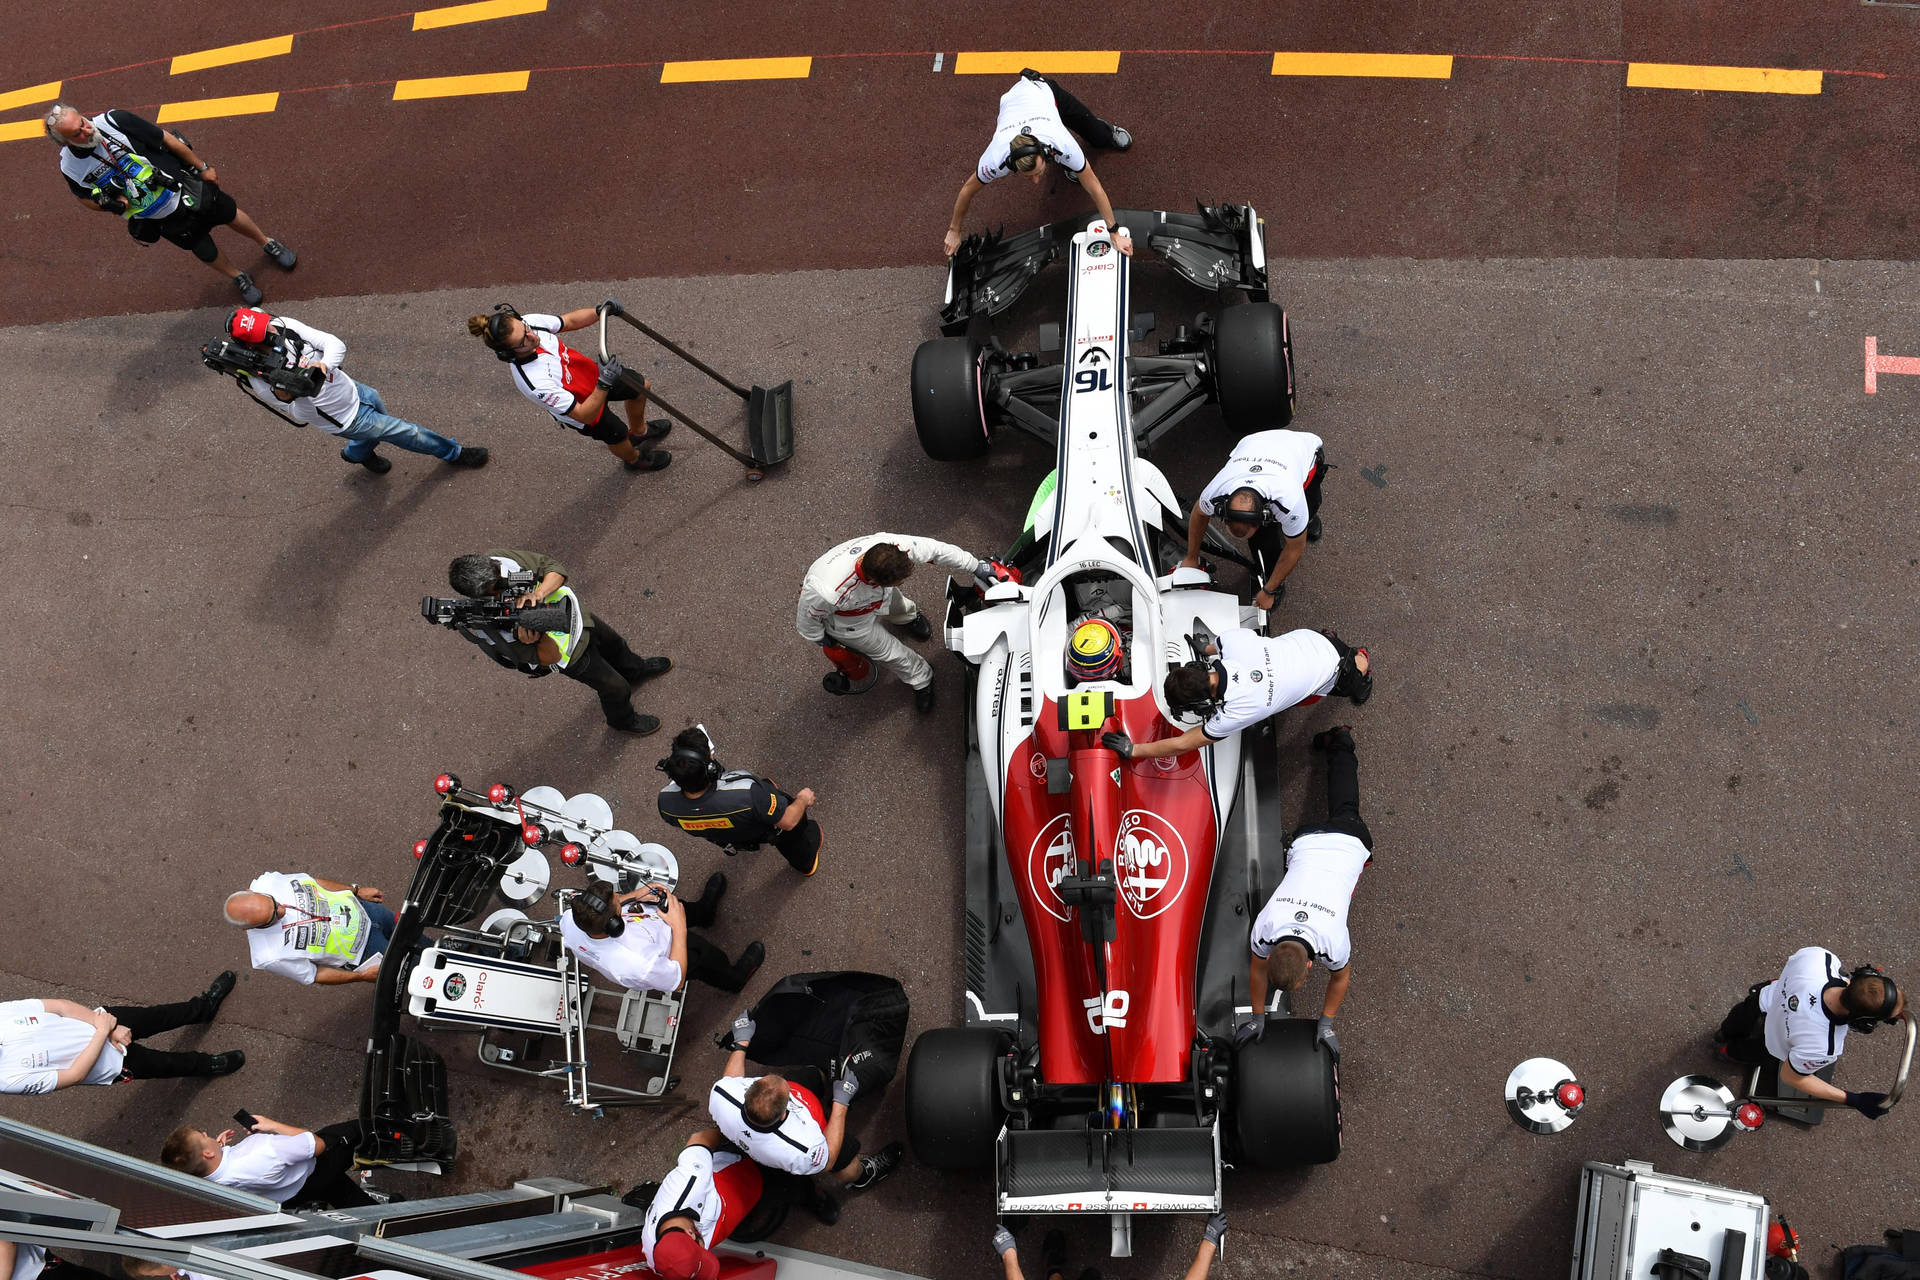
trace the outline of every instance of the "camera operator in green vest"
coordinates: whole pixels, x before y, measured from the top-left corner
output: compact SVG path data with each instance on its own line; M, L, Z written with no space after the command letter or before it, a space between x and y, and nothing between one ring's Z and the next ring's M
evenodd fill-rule
M375 981L396 921L394 910L384 905L384 891L372 886L332 881L307 874L267 872L257 877L246 890L228 895L224 913L230 924L247 929L252 967L310 985Z
M660 729L659 718L635 711L631 698L640 682L669 671L673 664L664 655L639 659L604 617L592 615L568 585L567 571L553 558L537 552L499 548L484 555L471 554L458 557L449 566L449 583L455 591L469 598L505 596L515 578L535 580L512 601L515 608L568 604L569 628L537 631L522 627L508 629L476 624L457 625L461 634L487 652L496 663L536 678L555 670L596 690L608 727L642 737Z

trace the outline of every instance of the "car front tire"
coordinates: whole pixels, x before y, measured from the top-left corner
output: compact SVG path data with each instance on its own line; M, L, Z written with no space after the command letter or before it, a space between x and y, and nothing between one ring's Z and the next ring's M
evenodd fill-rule
M1295 406L1295 384L1290 326L1284 309L1277 303L1263 302L1228 306L1219 314L1214 340L1215 396L1228 427L1240 435L1290 424Z
M960 461L985 455L991 440L985 410L982 352L967 337L947 337L924 341L915 351L911 373L912 404L916 429L925 454L938 461Z

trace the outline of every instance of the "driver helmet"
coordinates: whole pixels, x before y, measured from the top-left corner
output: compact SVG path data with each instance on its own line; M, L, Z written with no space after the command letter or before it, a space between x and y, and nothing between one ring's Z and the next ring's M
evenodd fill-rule
M1070 673L1082 682L1113 678L1118 674L1124 661L1118 629L1104 619L1089 618L1077 625L1070 640L1067 662Z
M266 339L273 317L262 310L251 308L239 308L231 313L228 323L228 332L233 339L252 344L258 344Z

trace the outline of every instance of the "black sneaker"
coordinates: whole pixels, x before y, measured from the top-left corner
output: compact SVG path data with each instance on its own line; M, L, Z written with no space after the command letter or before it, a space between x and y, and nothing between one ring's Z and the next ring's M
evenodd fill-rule
M637 713L633 720L620 724L610 724L609 727L617 731L643 737L656 733L662 724L657 717Z
M726 893L728 886L727 876L720 872L714 872L707 878L698 901L704 905L716 908Z
M460 450L453 458L448 460L448 465L465 468L483 468L489 460L489 452L486 448L478 446L462 446Z
M810 1211L822 1225L829 1226L836 1225L840 1218L840 1203L834 1196L824 1191L817 1191L808 1207Z
M914 697L914 704L917 711L924 713L933 709L936 699L935 689L931 684L924 688L915 690Z
M904 629L909 636L918 641L925 641L931 638L932 628L930 620L922 613L915 617L912 622L906 625Z
M851 1189L864 1190L878 1184L896 1173L904 1157L904 1146L899 1140L889 1144L875 1155L861 1157L861 1173L850 1185Z
M375 453L362 460L356 460L352 458L343 450L341 454L343 461L365 467L369 471L375 474L384 474L391 470L391 461Z
M297 263L297 254L276 239L269 239L263 247L266 253L280 269L291 271Z
M199 997L200 1001L206 1009L206 1016L201 1021L211 1021L223 1001L235 988L237 979L234 971L226 970L217 975Z
M649 472L663 470L671 464L672 454L666 449L653 449L642 453L636 462L623 462L622 465L630 472Z
M212 1076L223 1076L235 1073L245 1065L245 1053L239 1049L211 1055L207 1075Z
M1069 169L1062 165L1059 170L1069 182L1075 185L1081 185L1081 177L1079 172L1074 170Z
M1355 741L1351 732L1351 726L1341 725L1318 733L1311 739L1310 748L1323 753L1334 750L1355 751Z
M263 295L250 275L241 271L232 277L233 283L246 306L258 306L263 300Z
M658 441L668 436L674 427L671 419L662 418L647 420L646 431L641 435L628 437L638 445L644 442Z
M1318 542L1323 537L1323 528L1320 516L1316 514L1310 518L1305 533L1308 542Z
M737 963L737 967L745 971L749 976L765 963L766 950L762 941L754 940L744 949Z
M672 660L664 656L644 658L638 665L637 673L628 678L633 681L644 680L664 674L672 669Z
M1119 126L1110 126L1113 137L1113 144L1111 149L1117 152L1123 152L1129 150L1133 144L1133 137L1129 131Z
M822 677L822 686L825 691L836 696L843 696L852 693L851 682L845 674L837 670L828 673Z

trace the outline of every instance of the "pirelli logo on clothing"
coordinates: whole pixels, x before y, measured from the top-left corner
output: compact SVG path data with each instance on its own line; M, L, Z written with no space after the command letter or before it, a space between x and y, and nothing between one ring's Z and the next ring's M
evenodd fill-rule
M721 817L697 819L675 818L677 822L684 831L725 830L732 829L735 825L730 818Z

